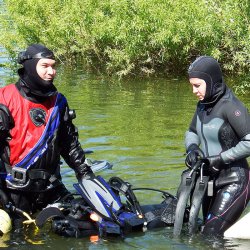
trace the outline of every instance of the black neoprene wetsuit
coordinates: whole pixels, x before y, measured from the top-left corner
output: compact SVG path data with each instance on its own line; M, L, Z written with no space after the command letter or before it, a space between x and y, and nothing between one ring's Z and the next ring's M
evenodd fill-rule
M185 144L186 148L193 144L199 145L206 157L220 154L225 164L221 165L219 174L215 177L210 176L214 181L214 195L211 197L205 197L203 201L203 213L205 221L204 234L216 235L220 235L238 219L246 206L250 198L249 169L246 157L250 156L250 117L248 111L244 106L226 86L224 92L216 101L210 104L199 102L191 124L185 136Z

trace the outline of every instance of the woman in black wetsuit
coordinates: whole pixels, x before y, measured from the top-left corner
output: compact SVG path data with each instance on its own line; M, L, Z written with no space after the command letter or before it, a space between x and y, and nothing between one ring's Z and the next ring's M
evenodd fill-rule
M186 162L191 168L199 158L203 158L205 162L205 174L214 180L214 188L212 197L205 196L203 200L203 213L205 224L202 233L212 235L222 235L240 216L248 203L250 197L249 168L246 158L250 155L250 116L246 108L234 95L224 82L220 66L214 58L207 56L200 56L190 66L188 72L190 84L192 85L193 93L197 96L199 100L196 111L189 128L185 135L185 143L187 154Z

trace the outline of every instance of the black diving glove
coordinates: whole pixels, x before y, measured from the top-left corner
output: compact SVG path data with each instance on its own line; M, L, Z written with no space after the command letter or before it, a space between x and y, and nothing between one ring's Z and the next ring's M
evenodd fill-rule
M205 174L207 174L211 176L217 176L219 173L221 169L221 167L224 163L223 158L222 160L221 155L216 155L214 156L210 156L203 159L203 161L206 165L205 169L204 167Z
M201 150L197 144L192 144L188 147L187 151L186 160L185 158L185 163L188 168L192 169L199 159L204 158L204 154L202 150Z
M90 174L93 174L93 172L91 168L88 164L84 163L82 164L76 168L75 169L76 176L78 180L81 179L86 176Z

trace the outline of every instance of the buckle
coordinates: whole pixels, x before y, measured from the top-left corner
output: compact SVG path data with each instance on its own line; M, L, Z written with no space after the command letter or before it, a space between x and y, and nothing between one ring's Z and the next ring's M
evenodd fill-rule
M12 167L12 171L11 174L14 181L18 182L23 184L26 183L27 177L27 170L23 168L17 167Z

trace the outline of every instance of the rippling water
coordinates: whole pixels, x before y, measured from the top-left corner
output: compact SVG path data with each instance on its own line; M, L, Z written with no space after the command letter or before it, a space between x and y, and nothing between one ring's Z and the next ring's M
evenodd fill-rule
M94 151L88 158L99 160L107 160L113 164L113 168L100 173L107 180L113 176L117 176L129 182L135 187L150 187L168 191L175 195L181 172L185 169L184 162L184 153L183 136L190 123L196 104L196 100L193 96L187 80L179 78L135 80L125 81L116 81L97 76L87 74L79 67L75 69L69 69L61 67L58 71L58 76L55 83L58 88L68 99L70 107L76 110L77 116L75 123L79 130L80 141L83 147ZM4 245L10 249L35 249L39 248L76 249L153 249L240 249L247 248L249 241L203 239L200 235L192 238L185 235L178 239L173 238L171 227L134 235L124 239L117 238L103 240L93 243L87 238L82 239L62 238L50 232L48 227L38 231L28 228L26 233L14 233L0 238L0 244ZM142 204L154 203L162 200L159 195L146 192L136 192ZM63 179L69 189L73 190L72 183L76 182L73 172L68 172L68 167L63 164L62 169ZM15 79L8 70L0 69L1 86ZM239 98L249 106L246 95Z

